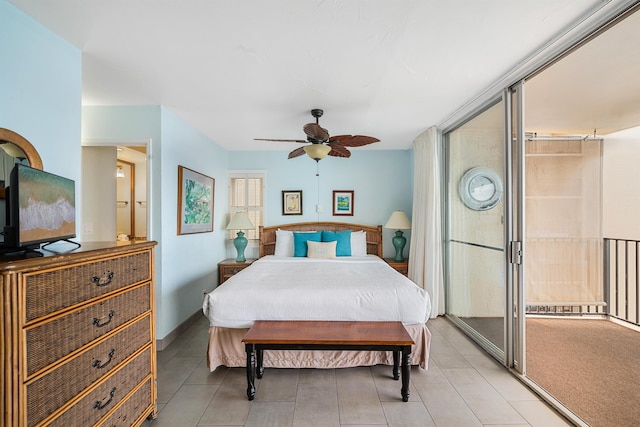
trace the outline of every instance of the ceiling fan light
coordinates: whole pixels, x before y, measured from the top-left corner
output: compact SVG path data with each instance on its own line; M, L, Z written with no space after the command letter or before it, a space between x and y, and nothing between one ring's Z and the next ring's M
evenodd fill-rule
M323 144L314 144L308 145L303 147L306 154L311 158L318 161L326 157L331 150L331 147Z

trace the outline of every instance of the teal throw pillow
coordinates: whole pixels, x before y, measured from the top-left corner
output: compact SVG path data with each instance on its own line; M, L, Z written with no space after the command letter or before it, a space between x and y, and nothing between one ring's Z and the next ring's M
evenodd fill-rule
M311 240L312 241L321 242L322 232L318 231L318 232L293 232L294 242L294 257L307 257L307 241Z
M339 232L330 231L322 230L322 241L325 242L337 241L336 250L336 256L351 256L351 230L347 230Z

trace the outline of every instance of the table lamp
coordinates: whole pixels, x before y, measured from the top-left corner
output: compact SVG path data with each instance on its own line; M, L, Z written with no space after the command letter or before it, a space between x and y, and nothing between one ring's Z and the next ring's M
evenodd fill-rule
M244 234L243 230L253 229L254 227L248 216L247 212L237 212L231 219L231 220L226 228L228 230L239 230L237 233L237 237L233 241L234 245L237 251L237 255L236 262L242 262L246 261L244 254L248 241Z
M396 253L394 260L397 261L404 261L403 255L403 251L406 244L406 238L401 230L411 230L411 224L406 214L402 211L394 211L386 223L385 228L397 230L392 240Z

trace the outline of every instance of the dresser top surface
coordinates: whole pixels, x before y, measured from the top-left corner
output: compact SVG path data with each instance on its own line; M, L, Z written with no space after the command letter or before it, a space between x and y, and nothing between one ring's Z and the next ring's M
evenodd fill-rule
M18 270L31 270L58 264L67 264L73 262L78 262L89 261L94 258L103 257L106 255L119 255L151 248L158 243L154 241L125 241L117 242L81 242L81 247L77 248L70 244L62 244L58 245L60 252L52 244L51 250L43 249L15 254L10 256L0 256L0 274L7 273Z

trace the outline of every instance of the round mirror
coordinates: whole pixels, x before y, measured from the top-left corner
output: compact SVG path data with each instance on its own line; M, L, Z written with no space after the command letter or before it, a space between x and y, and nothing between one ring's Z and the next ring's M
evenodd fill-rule
M467 207L474 210L487 210L492 208L497 205L501 198L503 193L502 183L500 177L491 169L484 167L478 167L468 170L463 176L459 185L459 190L460 198Z
M30 142L20 135L15 132L4 128L0 128L0 148L10 157L12 157L21 161L26 159L31 167L42 170L43 168L42 161L36 149Z

